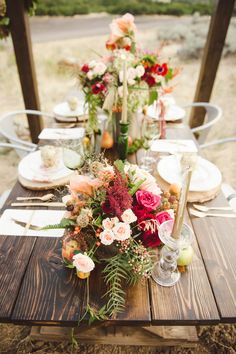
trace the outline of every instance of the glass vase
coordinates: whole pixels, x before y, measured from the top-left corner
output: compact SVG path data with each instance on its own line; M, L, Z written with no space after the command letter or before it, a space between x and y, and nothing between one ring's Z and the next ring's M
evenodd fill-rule
M118 139L118 144L117 148L119 157L121 160L126 160L128 152L128 135L129 123L121 123L120 121L120 133Z
M179 256L180 250L187 247L192 243L193 237L193 232L191 228L187 224L183 224L180 236L178 239L172 238L172 232L174 221L172 220L168 220L160 225L158 233L160 239L164 244L160 252L160 258L154 267L152 271L152 277L155 282L160 285L166 287L172 286L176 284L180 278L180 273L177 268L177 260Z

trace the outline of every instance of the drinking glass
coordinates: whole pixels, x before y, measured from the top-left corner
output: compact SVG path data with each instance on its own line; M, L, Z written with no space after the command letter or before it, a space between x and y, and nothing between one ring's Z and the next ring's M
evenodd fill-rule
M159 138L160 136L159 126L159 122L157 119L151 118L147 116L144 116L142 123L141 130L142 131L143 145L144 149L146 150L145 155L141 160L141 168L142 168L151 172L156 161L151 155L150 157L150 149L153 141Z
M187 224L183 224L180 236L178 239L172 238L172 233L174 222L173 220L168 220L160 225L158 231L160 240L164 243L160 253L160 260L157 262L152 271L152 277L155 282L160 285L166 287L172 286L177 283L180 278L180 274L177 268L177 260L179 256L181 249L186 248L192 243L193 239L193 232L191 228Z
M78 140L68 140L63 143L62 152L63 150L63 159L64 165L68 168L72 170L75 170L82 167L84 164L85 160L85 156L82 138Z

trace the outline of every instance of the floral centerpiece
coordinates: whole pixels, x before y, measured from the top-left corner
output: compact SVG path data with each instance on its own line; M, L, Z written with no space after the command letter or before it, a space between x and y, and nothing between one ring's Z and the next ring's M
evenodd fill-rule
M97 263L102 263L104 267L102 272L107 288L106 297L107 301L105 306L95 313L88 304L87 308L92 318L102 319L106 316L110 316L124 309L125 303L125 293L123 289L124 281L130 286L138 281L149 276L153 266L153 248L161 244L158 235L158 229L160 224L167 220L173 219L178 202L175 193L162 193L153 176L138 167L118 160L112 166L104 157L94 161L87 161L86 169L86 173L74 175L70 182L69 189L70 193L63 198L67 212L60 225L67 228L63 241L62 254L64 261L69 268L75 268L79 278L89 278L90 273L95 268Z
M127 72L128 96L128 112L136 112L140 109L143 109L145 105L151 104L157 99L158 95L162 95L167 92L171 92L172 88L167 86L167 83L176 76L178 70L171 67L167 62L163 62L157 52L144 51L139 48L136 41L136 26L134 22L134 18L131 14L127 13L123 17L113 20L110 25L111 33L109 38L106 43L106 47L110 52L110 54L82 64L78 74L80 84L84 92L89 111L89 128L97 132L97 109L101 108L107 111L111 116L111 112L121 112L122 108L123 84L123 62L125 57Z

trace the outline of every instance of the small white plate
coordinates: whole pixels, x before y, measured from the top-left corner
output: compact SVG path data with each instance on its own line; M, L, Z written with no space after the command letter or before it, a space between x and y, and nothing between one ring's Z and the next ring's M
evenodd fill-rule
M209 161L198 156L197 164L193 172L190 185L190 191L198 192L209 191L217 187L221 184L222 178L221 172L219 171L218 167ZM181 173L180 164L176 156L172 155L171 156L165 157L158 162L157 168L158 172L162 179L171 184L176 183L181 185Z
M168 121L174 121L179 120L184 118L186 113L184 109L176 105L171 105L166 111L165 116L165 120ZM151 105L153 106L149 106L147 110L147 116L151 117L152 118L158 119L159 112L157 110L155 105Z
M71 174L71 170L65 167L61 156L58 166L50 168L43 167L41 157L41 151L37 151L29 154L20 161L18 168L18 172L21 177L30 181L42 182L49 183L68 176Z
M65 117L75 117L82 116L86 113L86 109L84 108L84 104L81 102L78 103L78 106L76 110L71 110L68 103L66 102L62 102L54 107L53 112L56 116Z
M80 127L80 128L63 129L59 128L58 129L50 128L44 128L38 137L39 139L54 140L59 140L57 139L64 140L79 139L83 137L85 133L85 129Z

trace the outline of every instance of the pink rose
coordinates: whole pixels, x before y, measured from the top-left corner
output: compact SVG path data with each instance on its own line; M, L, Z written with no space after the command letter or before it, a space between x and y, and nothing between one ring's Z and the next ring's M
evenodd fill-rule
M164 211L157 213L155 217L155 218L159 223L160 224L161 224L166 221L168 220L172 220L173 219L168 212Z
M112 230L114 234L115 238L115 240L119 241L123 241L129 238L131 234L131 232L130 225L122 222L119 222L114 226Z
M143 206L144 207L149 210L153 210L157 208L160 204L161 198L159 195L156 195L148 191L140 190L138 190L135 195L136 195L136 199L138 204Z
M94 189L98 188L100 185L100 183L98 179L91 179L90 177L81 175L73 175L70 181L70 190L74 192L79 193L86 194L90 196L93 194Z
M76 267L77 271L86 273L91 271L94 269L95 265L92 259L88 256L85 254L79 253L73 256L73 265Z

